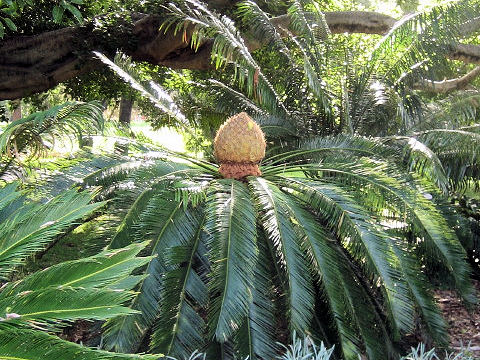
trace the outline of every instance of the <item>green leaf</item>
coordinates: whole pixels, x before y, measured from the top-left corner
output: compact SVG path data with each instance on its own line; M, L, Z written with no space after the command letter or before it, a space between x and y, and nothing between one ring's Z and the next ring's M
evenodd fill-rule
M86 132L93 134L103 130L103 112L101 104L95 101L85 103L79 102L67 102L63 104L55 106L47 110L33 113L23 118L9 123L0 134L0 153L10 158L29 151L30 156L40 155L47 148L43 141L47 136L49 141L53 138L61 136L69 136L76 135L77 138Z
M211 299L209 311L209 318L210 330L217 340L222 343L230 339L239 328L247 315L252 293L254 267L257 260L258 251L256 241L256 212L247 187L241 182L234 180L220 180L212 182L207 205L207 222L206 227L209 237L207 241L210 262L212 267L209 287Z
M113 249L120 248L127 245L136 240L138 230L137 229L138 223L140 219L142 213L149 205L152 197L156 192L152 189L146 189L139 195L135 201L130 207L127 214L125 216L114 235L109 246L109 247Z
M11 330L0 330L0 358L4 359L27 360L43 360L47 359L66 360L156 360L163 355L133 355L111 353L104 351L93 349L77 344L69 342L43 332L22 329L22 330L13 329Z
M80 11L74 6L67 2L65 2L63 6L66 9L74 16L79 23L82 23L83 21L83 17Z
M17 27L16 26L10 18L3 18L4 21L8 28L13 31L17 31Z
M146 232L154 238L153 242L152 255L156 256L148 265L144 273L148 275L140 285L139 292L131 304L131 308L141 312L131 316L122 316L111 320L106 323L104 329L104 340L106 348L124 352L134 352L144 334L153 324L157 317L161 302L161 292L163 281L163 277L168 268L164 262L166 249L179 245L179 234L188 234L191 227L195 228L194 222L190 213L191 209L183 210L181 202L176 202L174 193L166 191L160 191L152 199L146 211L143 215L141 225Z
M152 337L150 348L154 352L161 352L179 358L188 358L193 351L204 347L204 333L207 325L198 312L206 310L208 299L208 289L198 270L206 266L204 256L199 252L202 248L201 244L203 235L204 215L199 214L195 216L195 226L188 227L189 233L181 233L183 244L167 249L165 260L171 269L166 272L162 292L162 301L159 318L156 322Z
M325 299L329 303L342 345L343 356L347 359L357 359L358 354L362 352L361 343L363 341L372 359L384 357L385 351L392 353L392 346L386 330L382 325L376 309L368 299L369 295L365 291L352 273L352 269L345 256L341 251L334 236L325 230L317 218L312 214L301 207L295 200L289 203L292 216L296 221L299 234L303 241L304 248L310 259L314 268L318 275L319 282L326 293ZM362 293L363 299L358 296Z
M56 5L55 5L52 12L53 14L53 16L54 22L60 24L62 21L65 9L63 7Z
M337 186L314 181L289 178L285 182L291 187L298 191L298 197L318 211L328 223L330 229L338 234L346 248L359 263L364 263L363 269L368 276L379 276L382 281L387 299L386 304L389 308L390 317L396 329L411 331L414 323L414 308L408 286L398 266L398 261L389 243L389 236L375 222L371 222L372 214L358 204L348 195Z
M43 289L36 291L27 291L9 296L3 296L0 300L0 313L4 318L8 318L8 314L16 314L20 316L19 318L11 321L20 322L33 320L37 321L58 320L92 319L101 320L105 320L121 314L130 314L134 311L126 307L119 305L132 298L133 293L129 292L105 289L94 289L72 288L65 287L60 289L56 288Z
M249 305L249 312L245 322L235 337L235 342L242 359L248 357L250 359L272 359L276 357L278 353L278 344L275 335L275 326L277 319L274 305L275 301L274 291L272 277L274 273L273 259L271 258L267 243L268 240L263 232L259 230L258 246L259 248L259 257L254 272L254 287L252 291L252 298Z
M295 227L291 220L288 205L289 200L285 196L276 186L262 178L250 178L249 184L255 197L255 201L259 212L261 212L260 220L277 255L276 259L284 273L278 275L286 278L286 295L288 299L290 323L292 328L303 335L310 328L310 323L313 318L314 295L315 291L306 260L302 253L300 240L296 234Z
M19 281L7 285L0 294L0 300L4 297L28 291L34 291L50 287L54 287L60 289L67 287L98 288L109 287L114 284L129 277L132 271L150 261L152 258L137 258L136 256L148 243L140 243L131 245L125 248L112 250L107 250L97 255L87 258L65 262L55 265L43 270L30 275Z
M75 190L69 190L53 199L46 204L27 204L20 208L14 213L10 215L8 219L0 224L0 276L5 277L13 271L15 266L22 264L28 256L44 248L45 245L52 241L59 235L72 226L74 222L91 213L104 205L103 203L89 204L92 199L93 195L87 192L79 193Z

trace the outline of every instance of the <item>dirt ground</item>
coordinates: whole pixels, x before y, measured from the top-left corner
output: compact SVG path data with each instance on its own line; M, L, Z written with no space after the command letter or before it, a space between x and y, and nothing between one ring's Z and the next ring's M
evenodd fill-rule
M436 290L435 295L437 300L445 318L448 322L451 345L453 349L458 350L470 344L470 350L475 354L476 358L480 358L480 305L474 306L471 310L467 310L460 299L454 291L450 290ZM477 295L480 299L480 281L473 281L477 290Z

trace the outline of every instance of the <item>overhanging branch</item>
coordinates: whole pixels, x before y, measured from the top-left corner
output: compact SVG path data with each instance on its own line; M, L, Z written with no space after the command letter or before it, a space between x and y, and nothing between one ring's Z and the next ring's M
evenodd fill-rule
M94 29L88 26L67 28L32 36L21 36L4 40L0 48L0 99L14 99L23 97L49 89L62 82L103 65L89 55L94 50L108 53L109 46L94 34ZM190 69L203 70L212 69L211 56L212 40L206 40L196 52L189 45L189 30L185 39L181 34L174 35L171 31L166 34L158 30L163 18L157 15L135 14L135 25L119 38L119 48L137 61L144 61L157 65L162 65L177 69ZM394 18L380 13L357 11L325 12L326 21L333 34L348 33L385 34L397 22ZM451 52L446 56L450 59L459 60L469 63L480 64L480 46L460 44L452 47ZM289 16L283 15L271 19L280 30L289 26ZM250 39L246 42L252 52L264 45L260 42ZM466 24L470 33L477 30L480 25L479 21ZM132 38L138 44L133 50L130 45ZM225 0L215 0L220 5L232 2Z
M478 66L463 76L455 79L451 79L440 81L425 81L414 85L414 89L419 90L427 91L437 93L446 93L451 91L464 89L476 78L480 75L480 66Z

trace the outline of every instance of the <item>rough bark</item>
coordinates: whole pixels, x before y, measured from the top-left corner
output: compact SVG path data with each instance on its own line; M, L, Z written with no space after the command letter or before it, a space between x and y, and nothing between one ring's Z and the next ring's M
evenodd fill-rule
M85 37L83 29L74 27L49 32L34 36L25 36L12 38L4 41L0 48L0 99L15 99L27 96L33 93L40 92L53 87L59 83L69 79L93 68L88 60L77 55L77 40Z
M17 99L49 89L62 82L103 65L92 57L91 52L93 50L110 53L111 49L102 37L97 36L92 25L83 27L70 27L33 36L21 36L4 40L0 47L0 99ZM126 27L126 33L116 36L118 47L137 61L144 61L177 69L189 69L204 70L212 68L210 55L213 41L207 39L196 52L190 47L188 31L185 38L180 34L174 35L171 31L165 34L159 31L162 17L154 15L134 14L135 23L132 29ZM384 34L396 23L394 18L379 13L356 11L328 12L324 15L332 33L355 33ZM480 64L480 46L459 44L453 47L449 58L476 64ZM271 19L280 29L289 27L288 16L283 15ZM251 50L259 49L263 44L250 39L247 43ZM236 1L216 0L217 6L226 6ZM480 24L473 23L468 25L470 29ZM132 38L136 46L131 46Z

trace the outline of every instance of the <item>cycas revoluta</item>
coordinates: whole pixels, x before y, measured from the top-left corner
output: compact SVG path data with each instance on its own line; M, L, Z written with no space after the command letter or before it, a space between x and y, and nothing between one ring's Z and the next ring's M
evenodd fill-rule
M4 180L11 180L19 177L11 170L16 161L22 161L44 155L59 139L67 137L81 141L82 136L91 135L102 131L104 123L102 106L99 102L94 101L90 102L68 102L54 106L45 111L41 111L30 114L21 119L11 122L0 131L0 177Z
M310 335L331 344L339 343L338 351L347 359L357 359L357 354L366 353L372 360L395 356L397 342L402 335L414 331L417 313L421 318L429 334L439 344L446 344L445 323L432 297L430 284L421 267L426 258L450 274L458 291L467 302L475 302L465 251L444 214L447 209L426 196L440 191L428 178L410 173L401 165L403 158L385 144L362 138L327 138L321 146L267 158L260 167L262 177L249 176L233 179L221 178L217 165L178 154L155 153L142 162L126 161L86 178L85 186L102 185L110 197L116 188L117 201L129 209L109 248L122 247L136 241L152 240L151 253L156 256L145 269L146 276L130 306L141 313L109 320L105 326L104 343L108 349L131 353L147 342L151 350L179 357L186 356L196 349L207 350L211 358L246 357L270 360L276 352L276 340L290 331ZM241 145L243 133L253 131L247 120L235 128L239 132L228 136ZM248 155L252 149L240 163L253 163ZM233 152L243 153L239 147L232 146ZM246 114L230 120L246 119Z
M0 189L0 277L2 281L0 292L0 358L5 359L92 359L155 359L159 356L149 356L114 354L89 348L63 340L53 334L77 319L102 320L133 312L122 304L134 295L131 290L140 279L130 275L132 271L148 262L150 258L136 257L147 243L133 244L127 248L104 252L92 257L56 264L44 270L29 275L19 280L9 281L27 258L42 250L59 236L67 231L78 221L103 207L104 203L91 203L94 194L86 192L80 193L75 190L67 191L44 204L28 201L25 193L16 189L18 184L9 184Z
M325 72L324 45L320 40L329 36L323 17L313 2L295 1L288 12L296 35L287 46L265 13L252 1L240 3L240 14L253 21L252 30L267 37L261 41L277 50L289 68L278 77L283 83L271 81L249 50L232 20L214 13L197 0L185 0L185 6L170 5L171 17L163 28L175 27L178 32L193 26L192 45L197 48L205 38L214 38L212 57L217 66L233 65L235 82L209 81L218 95L215 115L246 111L259 121L272 147L259 168L262 175L237 178L245 168L222 174L234 179L221 178L217 164L165 151L99 171L85 179L85 186L103 186L106 196L115 197L116 206L129 209L111 242L112 249L138 241L152 240L151 254L156 256L145 269L146 277L130 306L141 313L107 321L103 340L108 349L130 353L148 344L151 350L182 357L197 349L206 350L212 359L249 356L253 359L272 359L277 350L274 342L290 331L339 345L336 349L345 359L357 359L360 353L372 359L394 358L402 335L416 331L415 320L418 314L427 332L437 344L447 344L446 326L432 296L428 269L438 269L447 275L466 302L476 302L470 280L465 247L471 248L470 237L459 216L447 205L444 196L462 184L478 181L478 150L471 146L462 146L463 158L474 163L472 172L450 171L459 163L448 161L454 141L442 142L444 131L435 136L414 128L424 119L425 107L408 85L429 74L428 69L396 61L402 50L409 61L421 55L437 59L436 50L416 40L410 48L402 45L415 37L417 24L429 25L436 13L409 19L386 36L370 56L371 62L347 81L333 86L322 79ZM463 13L463 19L470 17L466 1L443 9L442 21L451 21L449 14ZM446 138L475 137L473 130L451 130ZM363 137L366 129L380 135L385 137ZM391 128L383 127L382 120L394 118ZM177 112L173 115L180 122L186 118ZM236 133L228 137L240 144ZM120 74L126 80L129 71ZM427 30L422 37L433 35Z

